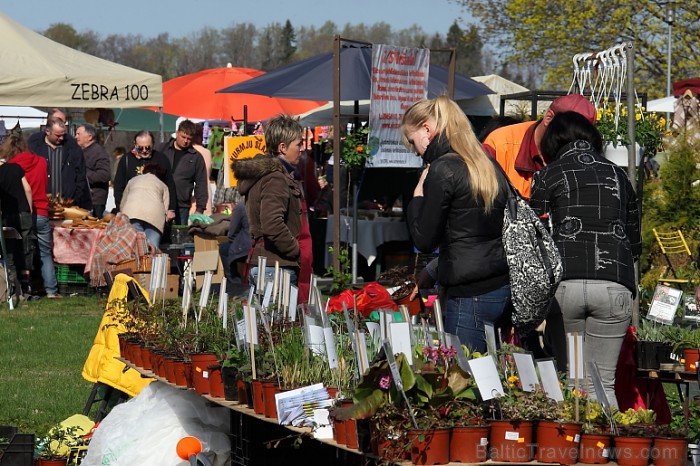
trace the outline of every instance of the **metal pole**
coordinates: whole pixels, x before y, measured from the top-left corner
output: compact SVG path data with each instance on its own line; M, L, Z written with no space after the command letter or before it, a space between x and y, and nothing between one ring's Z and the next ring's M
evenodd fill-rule
M671 90L671 80L672 58L672 28L674 21L674 7L673 2L668 2L666 5L666 21L668 25L668 35L667 58L667 77L666 96L669 97L672 95ZM666 112L666 129L670 128L671 118L671 113Z
M627 84L626 88L627 98L627 126L630 142L628 149L628 165L627 169L629 178L636 191L636 155L637 151L636 146L635 123L635 100L634 77L634 49L632 43L626 44L627 68Z
M671 97L671 79L672 57L672 28L674 21L674 9L673 2L668 2L666 5L666 21L668 25L668 35L667 58L667 82L666 95Z
M334 160L333 171L333 226L333 269L336 273L340 271L340 267L338 255L340 250L340 195L341 185L340 172L341 154L340 121L340 64L341 40L339 34L334 37L333 54L333 156Z
M448 95L452 100L454 97L455 78L456 70L456 48L449 48L450 56L448 78Z
M627 95L628 131L630 142L628 149L628 176L635 191L637 187L636 178L636 151L635 118L635 111L634 68L634 48L631 42L626 45L627 67L627 87L626 91ZM632 302L632 320L631 324L637 328L639 324L639 293ZM638 263L635 263L635 276L639 278Z

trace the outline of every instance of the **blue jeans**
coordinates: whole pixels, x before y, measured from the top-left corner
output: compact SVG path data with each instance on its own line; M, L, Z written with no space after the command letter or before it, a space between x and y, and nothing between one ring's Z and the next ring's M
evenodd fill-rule
M148 240L154 248L159 248L161 236L161 232L149 223L137 219L133 219L129 221L131 224L137 231L145 233Z
M190 212L190 207L178 207L176 211L177 216L175 220L175 224L180 225L188 225L188 223Z
M41 264L41 271L44 288L47 294L56 294L58 291L58 287L52 251L53 245L52 230L47 216L35 215L36 228Z
M257 285L258 267L257 266L250 268L249 275L249 284L254 287ZM296 286L297 284L297 268L289 267L280 267L280 272L283 270L287 270L291 272L290 283ZM265 271L265 283L270 282L273 280L275 269L275 267L270 267L266 266Z
M607 398L611 406L618 407L615 392L615 374L621 347L631 319L632 292L624 286L612 281L576 279L562 281L556 291L555 298L562 311L565 333L577 332L584 335L583 354L585 366L591 361L596 362ZM587 390L595 398L595 390L591 385Z
M448 297L444 319L445 332L457 335L462 343L473 351L486 352L486 345L484 324L489 323L494 325L511 302L510 284L481 295L470 297Z

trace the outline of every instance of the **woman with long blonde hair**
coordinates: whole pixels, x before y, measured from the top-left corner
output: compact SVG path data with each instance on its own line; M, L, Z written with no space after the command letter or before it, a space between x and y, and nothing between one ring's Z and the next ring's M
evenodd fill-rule
M444 305L445 331L457 335L462 343L477 351L485 351L484 323L496 324L510 304L510 290L508 268L502 242L503 213L508 195L508 183L505 176L483 149L473 131L469 121L456 103L444 95L434 99L417 102L405 112L402 122L404 143L422 157L426 166L414 191L414 197L408 207L407 218L414 245L423 252L430 252L439 247L438 278Z

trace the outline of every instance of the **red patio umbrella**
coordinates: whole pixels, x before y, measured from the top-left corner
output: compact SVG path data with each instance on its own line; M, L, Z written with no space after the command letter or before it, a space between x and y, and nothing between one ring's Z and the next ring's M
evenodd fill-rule
M244 113L243 109L246 104L248 121L265 120L281 113L295 115L303 113L327 103L314 101L269 97L251 94L223 94L214 92L224 87L239 83L265 73L256 69L233 67L209 69L171 79L163 83L163 112L192 118L218 120L243 120Z

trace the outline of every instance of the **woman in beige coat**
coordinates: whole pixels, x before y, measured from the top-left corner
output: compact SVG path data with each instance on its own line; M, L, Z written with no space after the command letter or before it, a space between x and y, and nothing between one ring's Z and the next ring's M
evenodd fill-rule
M161 237L165 224L169 201L169 193L167 185L164 183L165 171L159 164L149 163L143 167L143 173L129 180L122 197L120 211L128 216L133 227L137 230L145 233L148 240L155 248L159 247Z

